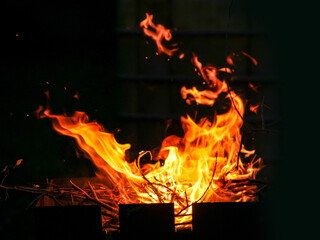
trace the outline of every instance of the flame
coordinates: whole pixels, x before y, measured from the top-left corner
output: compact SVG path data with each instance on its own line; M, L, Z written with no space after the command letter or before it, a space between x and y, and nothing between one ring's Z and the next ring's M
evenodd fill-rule
M152 20L153 20L153 15L148 15L150 14L146 13L146 19L145 19L140 23L140 27L142 27L145 35L146 35L152 38L155 42L158 48L158 53L164 53L170 57L172 56L175 51L177 51L177 48L170 49L163 46L161 42L164 38L166 41L170 41L172 38L171 31L160 24L155 25Z
M76 100L80 101L79 93L75 93L73 96L73 98L78 99Z
M230 68L223 67L225 68L220 68L218 71L222 72L231 73L233 72L230 70Z
M257 91L259 87L257 84L253 84L249 82L248 84L251 89L255 92L257 92Z
M242 53L243 55L247 57L252 61L255 66L259 65L258 64L257 60L247 53L243 52Z
M227 56L226 60L229 65L234 65L232 58L229 56Z
M261 158L256 159L254 150L247 151L242 144L242 135L240 130L243 124L243 117L245 109L243 101L239 95L229 89L226 81L219 79L217 75L220 70L229 73L228 68L222 68L218 69L210 65L203 66L194 53L191 62L207 84L208 89L201 91L194 87L187 89L184 85L181 90L182 98L189 104L193 103L211 106L215 117L213 121L206 118L196 121L189 116L181 117L181 122L184 133L183 137L172 135L165 138L157 155L153 156L150 151L142 151L137 159L130 162L126 160L126 151L130 150L131 144L119 144L112 133L108 133L97 121L89 121L89 117L83 112L75 112L72 116L52 114L49 109L42 111L42 117L47 117L52 120L53 128L61 134L73 137L77 142L81 150L90 158L97 168L97 176L107 178L106 186L117 203L167 203L174 202L176 218L176 223L188 223L191 219L191 204L202 201L211 202L226 201L230 202L249 201L256 201L257 186L250 184L250 180L254 179L262 164ZM152 22L152 15L147 14L147 18L140 23L145 33L157 42L158 50L170 56L174 53L161 45L162 38L171 39L170 31L159 24L155 26ZM224 113L216 114L214 108L217 99L221 93L226 93L223 101L228 102L230 107ZM149 155L150 163L141 165L141 158ZM254 155L250 162L242 161L247 157ZM157 32L152 32L147 29L150 25ZM246 153L244 158L239 153Z
M260 106L260 104L256 104L258 105L250 105L250 111L251 111L256 114L257 114L258 109Z

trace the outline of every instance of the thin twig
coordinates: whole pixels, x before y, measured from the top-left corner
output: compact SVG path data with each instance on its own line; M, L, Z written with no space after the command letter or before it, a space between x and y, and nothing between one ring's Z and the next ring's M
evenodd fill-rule
M7 187L9 186L0 185L0 189L1 188L8 190L14 190L27 192L32 193L46 193L50 192L50 191L43 189L34 188L21 186Z
M230 97L232 104L233 105L235 110L236 110L237 113L240 117L243 123L244 121L243 116L241 114L235 104L232 95L231 97L230 87L229 83L227 89L228 94Z
M186 191L185 190L185 195L186 205L188 205L188 199Z
M264 129L264 110L263 112L264 106L264 95L262 98L261 109L260 113L261 119L261 128Z
M141 175L142 175L143 179L147 181L151 188L157 196L160 203L163 203L163 200L160 194L157 189L153 184L153 183L150 182L143 173L144 172L140 171Z
M150 197L155 200L156 200L149 192L142 184L142 187L144 190L149 196Z
M165 188L169 190L172 194L173 195L175 196L178 201L178 198L180 202L181 201L182 197L180 196L173 190L167 186L163 184L154 182L153 184L152 182L152 184L160 186Z
M73 194L71 192L70 194L72 205L74 205L74 201Z
M69 180L70 182L75 188L83 193L83 195L85 195L87 199L88 199L103 206L103 207L112 211L114 211L116 210L112 207L98 200L93 198L85 192L85 191L75 184L70 180Z
M273 130L261 129L250 129L246 130L247 132L252 133L261 133L272 134L281 135L281 133Z
M176 227L178 225L187 225L192 223L192 221L188 221L190 222L177 223L175 223Z
M93 188L93 187L88 180L88 184L96 200L99 200L96 193Z
M53 196L49 194L46 195L53 200L60 206L64 205Z
M27 211L34 203L47 194L48 193L42 193L42 194L38 196L30 202L30 203L26 208Z
M237 158L236 169L240 168L239 167L240 155L242 147L244 136L246 132L245 130L244 130L241 136L241 139L239 148Z
M173 216L175 217L180 217L191 216L193 214L182 214L178 215Z
M2 180L0 184L2 185L7 177L8 177L8 174L9 170L7 169L4 171L6 172L5 175Z
M179 211L175 216L178 217L176 216L180 216L180 213L184 211L190 207L195 203L199 202L202 198L207 192L209 189L211 185L215 174L217 163L217 154L216 156L216 160L214 169L209 185L208 184L207 188L200 198L194 202L189 205L188 205L184 208Z
M225 54L226 58L228 54L228 49L229 45L227 44L229 43L228 39L229 41L228 37L230 24L231 16L231 9L233 1L234 0L231 0L230 3L228 10L228 16L226 29L225 42L226 40L225 50Z
M196 201L196 203L200 201L205 195L209 189L212 183L213 179L214 178L217 164L217 156L216 154L216 158L214 170L209 184L207 187L207 188L200 198Z

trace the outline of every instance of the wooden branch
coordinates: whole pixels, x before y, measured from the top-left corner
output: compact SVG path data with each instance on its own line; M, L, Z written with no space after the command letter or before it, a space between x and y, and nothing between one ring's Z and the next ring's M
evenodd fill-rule
M185 225L192 224L192 221L188 221L190 222L176 223L175 222L175 226L181 225Z
M93 198L85 192L85 191L75 184L70 180L68 181L78 190L84 194L87 199L92 201L103 206L103 207L112 211L117 210L112 207L94 198Z
M93 188L93 187L88 180L88 184L95 198L95 199L99 201L99 200L96 193Z
M252 133L261 133L272 134L281 135L281 133L273 130L263 129L250 129L246 130L247 132Z
M176 199L180 201L182 198L183 197L181 197L173 190L167 186L163 184L154 182L154 183L151 184L157 185L163 187L167 189L171 192L174 197L176 197Z
M60 206L64 205L53 196L54 195L47 194L47 196L53 200Z
M230 97L232 104L234 107L236 111L242 120L243 123L244 121L243 116L241 115L235 104L232 95L231 97L230 87L229 83L227 89L228 94Z
M155 200L156 200L149 192L142 184L142 187L144 190L149 196L151 198Z
M215 174L217 163L217 156L216 154L216 158L214 170L211 178L210 182L205 191L202 195L196 202L196 203L200 201L205 195L209 189L211 185Z
M260 113L261 119L261 128L264 129L264 110L263 112L264 106L264 95L262 98L261 109Z
M244 136L246 132L245 130L244 130L241 136L241 139L238 153L237 158L236 169L240 168L239 167L240 154L241 152L243 142Z
M30 202L30 203L26 208L27 211L34 203L47 194L48 193L42 193L42 194L38 196Z
M189 205L188 205L184 208L179 211L175 216L176 217L180 216L181 213L190 207L195 203L199 202L201 199L207 192L211 185L215 174L217 163L217 154L216 156L216 160L214 169L209 185L208 184L207 188L200 198L194 202Z
M164 202L160 194L157 189L153 184L153 183L150 182L143 173L141 170L140 172L144 180L146 180L148 184L149 184L151 188L157 196L160 203L163 203Z
M186 205L188 205L188 199L186 191L185 190L185 195Z

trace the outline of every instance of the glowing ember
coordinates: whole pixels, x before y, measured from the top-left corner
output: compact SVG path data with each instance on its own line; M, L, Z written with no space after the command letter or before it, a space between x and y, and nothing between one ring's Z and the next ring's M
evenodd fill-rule
M226 60L229 65L234 65L233 62L232 58L229 56L228 56Z
M253 113L257 114L258 109L260 106L260 104L256 104L258 105L250 105L250 111L255 112Z
M188 89L184 86L181 90L182 97L188 105L193 103L211 106L213 114L216 100L224 92L223 101L228 102L229 109L221 114L215 114L214 121L204 118L197 122L189 116L181 117L181 121L185 136L181 137L172 135L165 138L157 156L152 156L150 151L141 151L139 157L133 162L126 161L126 153L130 148L130 144L119 144L113 134L106 132L104 128L95 121L89 122L88 116L82 112L75 112L73 116L59 115L52 115L48 109L44 111L42 116L52 119L54 129L61 134L75 138L80 148L92 161L98 169L97 176L105 180L105 185L116 203L166 203L175 202L176 223L188 223L191 219L191 207L193 203L204 201L209 202L222 202L256 201L257 186L250 183L255 177L262 164L261 159L256 159L254 150L249 151L245 149L241 142L242 137L240 130L243 124L244 104L241 98L235 92L230 90L225 80L220 80L217 75L221 71L230 74L231 70L227 68L218 69L210 65L203 66L194 53L192 62L205 82L208 89L200 91L195 87ZM147 18L140 23L146 35L150 37L156 42L159 53L164 53L171 57L177 49L170 50L161 44L163 37L167 41L171 39L170 30L166 29L160 24L156 25L152 22L152 15L147 14ZM150 163L142 165L140 161L144 155L149 155ZM252 159L249 163L245 163L239 153L243 153ZM227 63L233 64L231 57ZM155 31L148 30L149 26ZM38 112L43 110L39 107Z

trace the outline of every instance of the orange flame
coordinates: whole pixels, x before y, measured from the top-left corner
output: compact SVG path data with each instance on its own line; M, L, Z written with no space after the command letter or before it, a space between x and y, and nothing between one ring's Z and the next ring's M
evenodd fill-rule
M73 96L73 98L78 99L76 100L80 101L79 93L75 93Z
M105 184L112 189L117 185L117 203L126 203L141 202L145 203L164 202L174 202L176 213L182 212L186 214L191 214L190 204L200 201L255 201L254 191L257 186L249 186L236 193L227 188L235 180L254 179L257 172L253 166L256 162L244 164L238 156L241 138L240 129L242 121L235 108L242 114L244 113L243 101L233 91L230 96L226 98L233 98L235 106L231 106L228 112L217 116L214 123L203 117L198 124L189 117L181 117L182 126L185 134L182 138L173 135L164 139L159 154L155 157L156 163L140 166L140 160L143 155L150 152L141 153L135 163L128 163L125 158L125 152L130 149L130 144L119 144L115 139L114 135L105 131L97 122L89 122L86 114L82 112L75 112L73 116L57 115L51 114L49 110L44 111L43 115L52 119L54 129L61 134L75 138L79 146L88 156L99 169L98 176L105 176L108 180ZM190 220L191 216L176 217L176 222L184 222ZM164 160L164 166L160 164L160 159Z
M230 70L230 68L223 67L225 68L220 68L218 71L222 72L231 73L233 72Z
M226 58L227 63L230 65L234 65L232 58L229 56Z
M145 35L149 36L150 37L155 41L158 48L159 55L160 53L164 53L167 55L171 57L176 50L177 52L177 48L169 49L163 46L161 42L164 38L166 41L170 41L172 38L171 32L170 30L165 28L163 25L159 24L155 25L152 21L153 17L152 13L150 16L147 12L146 15L146 19L145 19L140 23L140 27L142 27ZM154 30L149 30L149 27L153 29Z
M186 54L182 53L179 55L179 59L183 59L185 55Z
M221 114L215 114L214 122L205 117L197 122L189 116L181 117L181 122L184 133L183 138L173 135L166 137L163 141L159 153L153 157L150 151L141 152L138 158L133 162L126 161L126 153L130 148L130 144L121 144L117 142L113 134L106 132L102 126L95 121L89 122L88 116L82 112L75 112L73 116L51 114L48 109L43 112L43 116L52 119L54 129L61 134L75 138L80 148L92 161L97 167L99 177L107 178L106 185L112 193L117 203L153 203L157 202L166 203L175 202L176 223L183 223L191 221L191 204L202 201L213 202L226 201L230 202L247 201L256 201L257 185L248 184L249 180L254 179L263 162L259 157L256 161L254 156L252 161L248 163L243 162L243 158L239 153L245 153L246 157L254 154L254 150L247 151L241 143L242 136L240 130L243 123L242 117L245 110L243 100L233 91L228 91L227 83L218 79L217 74L219 70L210 65L203 66L195 54L191 60L210 89L201 91L194 87L190 90L183 86L180 93L189 105L193 102L214 107L215 101L222 92L228 92L224 100L232 103L227 111ZM152 22L152 15L147 14L147 18L139 24L144 28L144 32L155 40L160 51L171 56L173 51L169 51L160 44L162 38L171 39L170 31L166 31L162 25L155 26ZM147 164L140 164L140 159L148 153L152 160ZM155 28L157 35L147 29L148 25ZM240 187L239 182L243 183ZM221 68L227 71L227 68Z
M243 52L242 53L243 55L247 57L252 61L255 66L259 65L258 64L257 60L247 53Z
M255 112L253 113L257 114L258 109L260 106L260 104L256 104L258 105L250 105L250 111Z
M257 92L259 87L258 84L255 84L255 85L249 82L248 84L251 89L256 92Z

